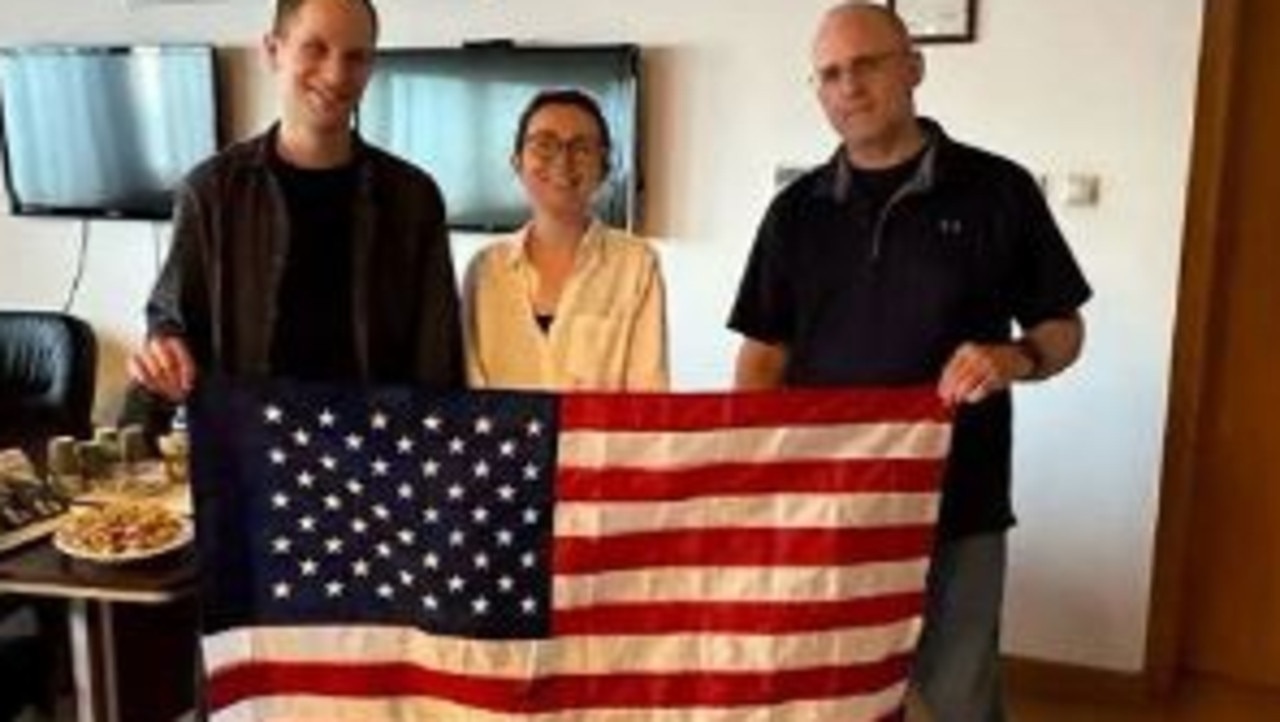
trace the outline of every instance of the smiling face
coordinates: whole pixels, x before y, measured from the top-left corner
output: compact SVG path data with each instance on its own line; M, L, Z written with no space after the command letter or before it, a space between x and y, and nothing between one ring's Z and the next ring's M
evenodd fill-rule
M832 11L823 20L813 44L813 72L819 100L830 123L844 141L848 152L856 160L860 154L879 155L890 153L916 132L913 91L923 78L923 62L898 23L883 10L872 7L854 7Z
M277 77L282 103L282 123L286 131L315 136L348 134L352 114L358 104L372 70L375 39L374 19L364 3L347 0L305 0L283 24L263 40L270 64Z
M603 132L597 120L584 109L568 104L551 103L541 107L531 115L517 151L512 158L512 164L534 211L567 218L589 216L591 202L605 175L607 150Z

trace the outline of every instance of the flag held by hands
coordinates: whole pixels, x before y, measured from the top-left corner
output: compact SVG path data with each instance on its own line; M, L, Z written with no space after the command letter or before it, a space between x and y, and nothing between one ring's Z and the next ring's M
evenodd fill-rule
M836 390L725 394L620 395L483 392L436 394L400 388L351 388L275 383L206 386L192 407L193 466L203 580L206 699L213 720L538 720L548 722L889 720L899 713L919 623L951 421L931 390Z

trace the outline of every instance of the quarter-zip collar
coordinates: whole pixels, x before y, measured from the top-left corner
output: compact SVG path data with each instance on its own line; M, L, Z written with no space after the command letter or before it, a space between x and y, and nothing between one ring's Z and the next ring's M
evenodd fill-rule
M905 198L932 190L940 179L939 156L949 141L939 124L927 118L920 118L919 122L925 138L925 144L915 171L891 196L875 219L872 233L870 259L874 263L881 255L886 226L895 209ZM842 144L833 154L829 162L828 182L815 183L814 194L842 205L848 202L853 191L853 168Z
M919 122L925 137L925 143L920 161L915 174L903 185L901 193L897 194L890 200L890 205L901 195L930 190L938 182L940 170L939 165L939 155L942 148L950 141L938 124L927 118L920 118ZM815 186L815 193L829 198L838 203L848 202L851 191L853 168L842 145L835 150L829 162L832 169L829 183L820 183Z

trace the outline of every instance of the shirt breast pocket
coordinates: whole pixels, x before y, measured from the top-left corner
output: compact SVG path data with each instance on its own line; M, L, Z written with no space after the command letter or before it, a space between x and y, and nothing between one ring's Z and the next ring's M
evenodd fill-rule
M621 387L623 375L622 363L625 357L625 318L613 315L579 315L567 319L564 363L569 382L573 388L602 390Z
M989 257L988 230L978 217L943 211L920 216L911 223L909 257L896 266L903 275L904 289L920 314L933 323L942 323L968 307L974 298L995 289L988 288L997 259Z

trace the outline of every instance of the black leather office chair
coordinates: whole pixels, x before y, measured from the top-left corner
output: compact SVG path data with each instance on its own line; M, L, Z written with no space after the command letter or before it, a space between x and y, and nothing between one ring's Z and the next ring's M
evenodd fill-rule
M91 328L84 320L66 314L34 311L0 311L0 448L20 446L43 469L47 438L63 433L86 438L92 431L91 415L96 383L97 343ZM9 719L28 704L37 703L49 711L57 680L49 675L58 667L60 629L58 610L47 604L33 606L43 637L0 637L0 669L5 677L0 683L0 720ZM0 615L12 614L20 600L14 597L0 597Z
M97 346L91 327L84 320L62 313L35 311L0 311L0 448L21 445L38 464L43 463L45 441L52 436L66 433L82 438L92 432L91 414L95 390Z

